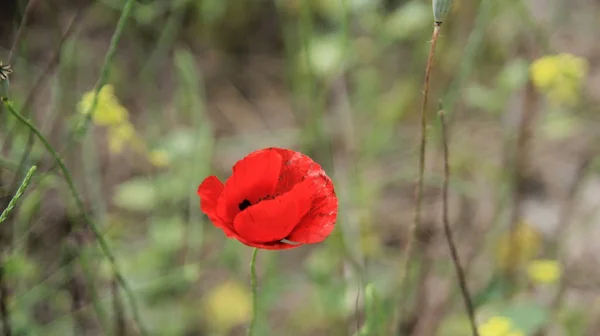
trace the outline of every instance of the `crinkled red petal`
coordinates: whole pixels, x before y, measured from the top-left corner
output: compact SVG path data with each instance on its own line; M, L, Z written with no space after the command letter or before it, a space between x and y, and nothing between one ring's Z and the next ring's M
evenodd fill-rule
M208 217L215 226L222 229L228 237L232 237L236 236L232 230L232 226L225 223L217 216L216 207L217 209L217 202L224 188L223 183L215 176L209 176L200 184L197 190L197 193L200 198L200 208Z
M334 230L338 209L338 202L331 179L323 173L316 176L312 176L308 178L312 183L314 193L312 207L286 239L295 242L307 244L317 243L323 241Z
M239 237L243 237L245 241L256 243L267 243L280 241L288 236L300 222L310 209L313 201L314 186L311 181L307 180L294 186L292 190L271 200L264 200L256 204L249 207L237 215L234 222L234 228Z
M315 162L309 157L299 152L288 149L280 148L271 148L282 156L282 165L280 175L280 179L276 189L276 194L282 194L289 191L297 184L302 182L308 176L316 176L324 173L320 165Z
M282 157L277 151L270 149L264 149L252 153L236 163L233 168L232 176L226 181L224 189L217 203L217 215L225 222L233 222L236 216L240 211L239 205L245 200L253 204L257 203L260 199L269 196L274 196L276 187L278 182L282 164Z

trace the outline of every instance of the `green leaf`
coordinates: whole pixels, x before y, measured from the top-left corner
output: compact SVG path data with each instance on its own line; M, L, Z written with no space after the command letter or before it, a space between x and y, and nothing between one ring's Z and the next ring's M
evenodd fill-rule
M419 33L423 31L432 24L430 14L430 7L423 2L413 1L397 9L386 21L384 25L386 36L394 40L406 40L420 36Z
M586 311L582 309L577 309L571 308L569 309L564 309L561 315L561 321L564 326L566 330L566 335L584 335L587 329L587 325L588 319L586 315Z
M155 187L151 184L149 180L143 179L134 179L121 184L117 188L113 200L114 204L124 209L133 211L144 212L149 212L156 206L157 198Z
M493 90L478 84L474 84L471 86L466 88L465 93L465 99L470 106L491 112L500 112L504 108L505 100L502 96L498 90Z
M180 248L180 246L184 238L185 232L185 224L181 218L177 217L170 217L172 218L160 219L153 222L150 228L150 235L154 247L164 252L168 253L173 252Z
M485 288L478 292L473 295L473 303L476 308L484 305L490 302L503 297L505 291L505 287L504 278L497 276L493 276L490 280Z
M383 335L385 324L383 320L382 304L381 299L373 283L369 283L365 288L365 314L366 312L365 322L359 333L360 336L377 335Z
M523 59L517 59L507 64L499 75L497 79L499 87L500 87L508 91L516 90L524 86L527 82L529 75L529 62Z
M461 314L456 314L450 315L446 318L444 320L440 326L439 333L436 335L443 336L469 335L471 332L471 327L470 322L467 316L463 313Z
M499 315L509 318L513 323L514 327L521 331L525 334L528 335L536 331L547 323L550 315L548 308L534 302L526 301L519 302L516 302L497 311Z
M552 139L564 139L570 136L575 130L578 126L578 120L572 115L567 112L558 110L552 110L545 114L541 121L541 125L542 131L547 138Z
M5 258L3 261L4 272L6 272L7 276L16 279L31 279L38 275L38 268L36 264L24 255L20 254L12 254Z

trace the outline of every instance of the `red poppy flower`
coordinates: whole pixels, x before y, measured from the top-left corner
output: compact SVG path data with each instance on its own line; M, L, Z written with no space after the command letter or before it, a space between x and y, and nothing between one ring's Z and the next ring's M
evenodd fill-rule
M238 162L233 167L231 176L224 184L215 176L209 176L200 185L197 191L201 201L201 208L215 226L223 230L227 237L234 238L249 246L273 250L294 248L301 245L321 242L332 232L336 220L338 204L332 181L318 164L304 154L287 149L275 148L268 148L253 152Z

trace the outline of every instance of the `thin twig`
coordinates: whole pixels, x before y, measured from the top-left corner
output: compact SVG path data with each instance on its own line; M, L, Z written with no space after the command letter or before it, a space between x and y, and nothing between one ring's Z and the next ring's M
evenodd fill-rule
M129 300L134 318L143 335L147 334L145 327L142 321L138 305L133 291L118 268L115 257L107 242L95 222L87 212L84 205L81 197L77 191L70 172L66 167L58 154L45 137L40 132L37 128L17 112L6 98L2 98L4 105L16 118L34 132L35 134L54 158L59 167L62 172L78 208L99 244L101 251L108 259L116 279L123 288Z
M467 284L464 270L461 265L459 257L450 226L449 222L448 197L448 189L450 177L449 155L448 140L444 111L442 110L439 115L441 126L444 163L444 176L442 192L443 214L443 224L444 232L450 251L460 289L471 326L473 335L478 336L477 326L475 319L475 310Z
M522 247L515 234L519 226L521 220L523 203L525 196L523 185L523 180L529 167L529 161L531 142L538 112L537 97L533 84L530 80L524 90L522 117L520 121L517 138L512 169L512 206L510 234L511 239L508 257L508 263L509 267L506 269L505 274L508 284L507 296L511 296L514 294L516 278L516 272L519 262L519 257Z
M117 47L123 33L126 23L130 16L136 0L127 0L124 6L116 27L114 34L112 35L109 47L105 57L103 65L100 71L100 75L93 89L94 94L92 103L88 110L84 112L85 117L81 125L75 129L67 143L66 147L63 152L69 149L72 145L80 140L86 132L96 110L98 103L99 92L106 83L108 79L109 71L117 50Z
M556 239L552 245L553 251L558 262L564 267L566 264L564 240L573 222L573 216L575 208L578 203L579 197L578 197L585 180L588 176L590 164L592 159L592 155L586 154L578 165L577 170L569 188L560 212L558 225L557 226ZM561 310L565 295L567 292L567 271L559 278L558 289L550 304L550 313L552 317L557 317ZM543 326L536 335L546 335L549 326Z
M0 313L2 321L3 331L4 336L11 336L12 334L11 321L7 303L8 299L8 289L6 285L6 281L4 278L4 264L0 258Z
M126 326L123 306L120 298L119 287L117 282L114 276L111 282L111 289L113 302L114 318L114 336L126 336Z
M75 235L74 243L69 245L72 250L72 254L77 257L82 273L84 279L86 283L86 288L89 295L89 300L97 316L99 322L104 332L108 333L110 329L108 318L108 315L105 310L100 301L101 301L95 281L98 275L93 272L94 268L92 264L89 260L88 252L85 248L84 243L81 238Z
M64 153L81 140L87 131L88 127L91 122L96 109L97 108L99 92L106 83L108 78L110 67L115 56L118 44L123 33L126 23L130 16L136 0L127 0L124 6L115 31L111 38L110 45L105 57L103 65L100 71L100 75L93 89L94 95L91 106L84 113L84 119L80 125L76 127L69 137L64 148L59 152ZM57 168L57 161L46 171L50 172Z
M413 219L410 227L403 265L401 267L401 273L399 281L401 288L404 288L404 283L407 282L407 275L413 256L415 248L414 248L417 230L421 222L421 214L422 194L425 164L427 137L427 112L428 98L430 83L430 75L435 54L435 51L441 27L442 22L435 22L432 37L431 45L426 65L423 89L423 96L421 110L420 146L419 157L419 171L417 179L417 184L415 190L415 205L413 215ZM392 328L397 328L400 311L395 314Z
M60 54L63 44L71 34L79 21L85 16L83 14L86 7L82 7L73 17L68 24L65 32L61 38L60 42L51 59L48 63L28 94L21 109L23 115L27 117L30 113L29 107L38 93L50 72L60 59ZM20 171L23 170L33 146L35 137L33 133L29 131L27 142L19 163L19 167L12 181L9 185L9 191L13 191L20 176ZM1 152L5 154L10 152L12 144L13 134L17 129L12 128L6 138L6 142L3 145Z
M467 45L463 48L464 51L460 58L460 64L442 99L447 116L447 125L452 125L453 119L458 117L454 111L459 100L463 89L471 74L476 64L475 60L482 45L485 40L486 30L491 21L490 18L492 17L495 4L495 0L481 0L479 6L477 15L475 19L474 26L469 35ZM436 136L441 132L435 132L431 135Z
M88 331L86 319L82 311L85 305L85 293L80 283L79 277L78 277L74 261L77 257L73 252L74 248L70 246L69 236L71 232L71 223L69 223L69 232L62 238L65 242L62 260L61 261L61 267L64 267L69 275L70 279L66 285L71 298L71 311L74 321L73 325L74 335L85 335Z
M0 258L0 312L3 328L3 332L5 336L12 336L11 328L10 313L8 309L8 297L9 293L4 276L4 264L2 258ZM33 165L29 170L23 181L5 209L4 209L0 215L0 224L7 219L10 213L15 207L20 198L29 184L32 177L37 167Z
M37 0L30 0L27 4L24 14L18 29L12 45L7 58L7 64L13 64L13 60L16 50L23 35L24 30L27 22L32 11L32 10L37 2Z

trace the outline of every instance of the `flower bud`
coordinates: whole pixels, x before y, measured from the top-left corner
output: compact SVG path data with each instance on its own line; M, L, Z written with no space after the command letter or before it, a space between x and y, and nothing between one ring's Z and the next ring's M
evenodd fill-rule
M444 18L448 13L450 10L452 6L453 0L432 0L432 1L434 20L437 23L442 23Z

